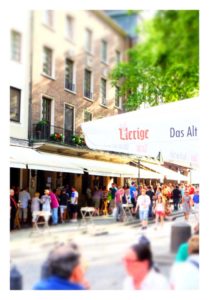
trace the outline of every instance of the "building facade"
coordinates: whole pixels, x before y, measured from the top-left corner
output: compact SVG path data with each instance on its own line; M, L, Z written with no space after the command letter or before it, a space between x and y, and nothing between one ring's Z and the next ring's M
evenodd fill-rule
M30 13L26 11L11 11L9 20L10 28L9 26L10 42L10 60L9 64L10 76L10 124L10 144L20 147L28 146L28 127L29 95L30 73ZM13 163L11 166L11 186L19 184L24 185L26 184L25 179L27 177L24 169L20 169L18 164Z

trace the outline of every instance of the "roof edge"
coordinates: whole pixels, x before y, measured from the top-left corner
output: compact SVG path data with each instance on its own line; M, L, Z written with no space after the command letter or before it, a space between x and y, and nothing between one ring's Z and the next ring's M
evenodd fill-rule
M99 10L91 10L91 12L92 12L97 16L107 23L111 27L121 35L124 37L129 37L129 36L113 19L106 14Z

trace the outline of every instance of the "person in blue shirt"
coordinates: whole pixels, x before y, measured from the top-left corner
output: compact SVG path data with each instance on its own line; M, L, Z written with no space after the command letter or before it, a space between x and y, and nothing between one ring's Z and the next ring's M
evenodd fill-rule
M71 243L66 245L62 244L58 246L50 252L48 257L42 268L42 276L41 280L34 285L33 289L36 290L82 290L89 289L89 284L85 278L85 270L81 260L81 256L77 244Z

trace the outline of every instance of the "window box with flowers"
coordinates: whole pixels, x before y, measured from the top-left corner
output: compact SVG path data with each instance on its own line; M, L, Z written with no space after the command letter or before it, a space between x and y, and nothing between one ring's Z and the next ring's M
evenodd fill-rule
M56 132L50 135L50 140L60 142L64 141L63 140L63 134L57 133Z
M71 140L74 145L82 146L86 146L86 145L84 137L83 137L79 135L73 135Z

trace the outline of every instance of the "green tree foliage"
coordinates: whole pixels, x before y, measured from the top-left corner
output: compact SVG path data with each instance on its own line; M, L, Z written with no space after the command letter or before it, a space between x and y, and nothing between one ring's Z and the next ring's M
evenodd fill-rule
M153 19L143 23L143 28L139 28L139 35L142 41L128 51L128 62L122 62L115 67L110 76L113 86L120 86L120 93L125 99L125 106L127 110L133 110L139 107L140 103L147 102L152 106L157 105L161 102L169 102L176 101L197 96L199 91L199 11L169 10L171 11L158 11Z

